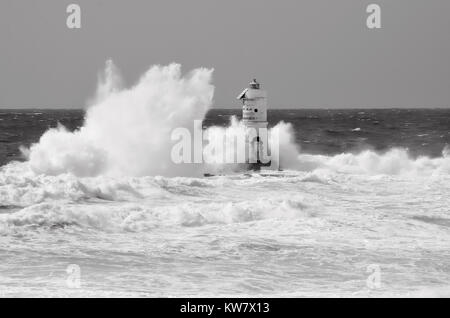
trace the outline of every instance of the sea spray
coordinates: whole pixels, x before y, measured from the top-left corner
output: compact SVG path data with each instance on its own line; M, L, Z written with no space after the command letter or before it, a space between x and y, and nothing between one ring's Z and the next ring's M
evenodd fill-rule
M292 169L305 171L326 170L335 173L343 173L355 175L365 175L369 176L378 175L397 175L414 177L423 176L431 176L448 175L450 172L450 158L443 149L443 157L433 158L422 156L413 159L406 148L391 148L388 151L381 153L370 150L363 151L359 153L343 153L332 156L304 154L299 155L296 162L291 167Z
M188 75L182 76L180 64L151 67L132 88L123 88L121 76L112 61L107 61L104 73L100 76L96 96L90 101L83 126L78 130L71 132L61 125L46 132L37 143L22 151L29 159L30 168L36 173L51 175L70 173L79 177L89 177L101 175L124 176L141 176L152 175L175 176L200 176L205 172L219 171L223 172L239 170L239 165L222 162L226 151L233 158L237 156L235 143L222 145L228 135L244 129L243 124L233 117L228 127L210 127L205 130L202 147L203 163L176 163L171 156L174 144L172 134L175 129L182 128L192 131L194 121L203 120L212 103L214 88L212 84L212 70L203 68L193 70ZM298 156L298 147L295 143L293 130L290 124L281 122L269 131L270 145L276 145L277 156L273 158L272 167L292 168Z
M206 142L206 147L204 148L203 155L208 171L223 172L229 172L242 170L242 168L246 166L239 163L245 162L246 157L245 150L245 136L249 129L233 115L227 127L212 126L206 129L204 133ZM293 167L293 162L296 162L299 154L299 147L295 142L295 135L291 124L281 121L267 131L269 149L263 151L265 156L271 161L270 167L265 168L269 170L287 169Z
M120 87L120 77L112 62L108 61L106 69L99 85L97 95L88 109L83 127L74 132L69 132L63 127L49 130L41 137L39 142L31 147L28 154L30 166L34 172L55 175L63 173L71 173L77 176L94 176L102 174L135 176L150 175L162 175L169 176L198 174L198 165L177 165L172 162L170 156L171 143L170 134L175 127L191 127L194 120L203 119L212 103L214 88L212 84L212 70L203 68L195 69L183 77L180 64L171 64L167 66L152 66L133 87L126 89Z
M108 60L104 73L100 77L96 96L91 101L86 113L84 126L72 133L62 126L48 130L30 149L24 149L23 153L29 158L29 166L33 172L46 175L58 175L68 173L78 177L93 177L101 175L114 176L202 176L205 171L235 171L235 166L216 164L209 165L192 163L178 164L172 160L171 154L174 144L171 135L175 128L182 127L192 131L194 120L203 120L213 101L212 69L198 68L183 76L179 63L166 66L152 66L132 88L124 88L118 71L112 62ZM411 157L406 149L397 148L381 153L368 150L358 153L344 153L332 156L301 154L296 143L292 125L284 122L280 122L269 130L269 145L274 144L274 140L270 140L271 132L275 127L278 131L279 161L274 165L286 169L305 171L326 170L339 173L370 175L447 175L450 171L450 152L447 146L443 151L443 156L439 158L420 157L415 159ZM228 127L209 127L204 131L205 145L226 140L225 136L231 132L242 129L242 123L233 116ZM214 163L215 157L222 158L226 155L220 151L213 153L203 150L203 159ZM215 150L233 151L234 146L225 143L224 148L215 146Z

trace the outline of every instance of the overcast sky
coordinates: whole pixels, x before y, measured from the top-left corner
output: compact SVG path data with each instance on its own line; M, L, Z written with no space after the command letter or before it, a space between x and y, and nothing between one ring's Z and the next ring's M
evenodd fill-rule
M0 5L0 108L27 107L83 107L95 91L98 73L108 58L112 58L121 71L128 85L132 85L151 64L182 63L184 72L199 66L214 67L215 107L240 107L235 98L254 76L268 89L270 107L277 108L323 107L330 108L355 107L450 107L450 0L306 0L220 0L71 0L1 0ZM371 3L378 3L382 9L382 30L369 30L366 26L366 6ZM82 11L82 29L72 31L66 27L66 6L71 3L80 4Z

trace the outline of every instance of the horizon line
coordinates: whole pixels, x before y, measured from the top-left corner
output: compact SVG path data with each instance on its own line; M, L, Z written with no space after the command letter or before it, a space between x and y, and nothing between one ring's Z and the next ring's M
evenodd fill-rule
M310 106L306 107L288 107L268 108L267 111L276 110L353 110L363 110L386 109L450 109L450 106L433 106L429 107L421 106L415 106L409 107L395 106L363 107L319 107ZM4 110L8 111L13 110L85 110L90 107L14 107L0 107L0 111ZM240 110L242 107L213 107L207 110Z

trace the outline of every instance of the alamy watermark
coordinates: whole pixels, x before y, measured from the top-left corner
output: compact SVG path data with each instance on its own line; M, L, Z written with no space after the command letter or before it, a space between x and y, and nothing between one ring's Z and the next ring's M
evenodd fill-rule
M381 29L381 7L377 4L371 4L367 7L366 12L370 14L367 18L366 22L367 28L372 29Z
M71 264L66 268L66 272L68 275L66 280L66 284L68 288L73 289L77 289L81 288L81 269L79 265L75 264Z
M367 278L366 282L366 286L370 289L380 289L381 287L381 269L380 265L376 264L371 264L367 266L366 272L371 274Z
M176 164L188 163L225 164L255 164L257 163L269 166L272 168L279 168L279 152L280 144L279 131L277 127L270 129L263 127L229 127L225 129L214 129L202 130L202 120L195 120L192 131L184 127L177 128L172 131L171 140L176 143L172 146L171 156L172 162Z
M66 20L66 26L70 29L80 29L81 27L81 7L77 4L71 4L67 6L66 11L69 14Z
M66 24L67 28L72 29L81 29L82 24L81 23L81 5L73 3L67 6L66 11L68 15L66 20ZM381 24L381 9L380 5L374 3L367 6L366 11L369 15L367 16L366 23L367 28L372 29L381 29L382 25Z

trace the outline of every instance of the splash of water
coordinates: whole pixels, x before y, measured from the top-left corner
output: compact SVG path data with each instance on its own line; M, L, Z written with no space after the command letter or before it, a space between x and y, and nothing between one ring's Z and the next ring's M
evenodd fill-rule
M393 148L383 153L379 153L369 150L364 151L356 154L350 153L343 153L332 156L303 154L299 155L291 167L292 169L307 171L322 170L326 170L339 173L366 175L397 175L417 177L418 176L429 176L448 175L450 172L450 159L447 148L443 149L443 157L433 158L423 156L416 158L411 158L407 149L399 148Z
M112 62L108 60L104 74L100 77L96 96L87 111L83 127L74 132L70 132L61 125L44 133L39 142L23 152L29 159L29 165L34 172L50 175L69 173L81 177L103 175L134 176L156 175L171 176L198 176L212 165L184 164L175 164L170 156L173 145L171 134L175 128L184 127L192 132L194 120L202 120L212 105L214 88L211 82L213 70L201 68L194 70L182 77L180 64L172 64L168 66L153 66L145 73L135 86L127 89L122 87L122 81L118 71ZM275 164L288 165L298 154L293 138L293 128L288 124L280 123L276 126L280 135L280 153L283 153L283 159ZM243 129L243 124L233 118L228 128L211 127L206 130L204 139L207 144L218 146L229 132ZM203 152L206 161L214 161L214 157L223 157L223 152L208 153L205 148ZM234 165L225 165L221 163L218 170L224 172L226 168L235 169ZM233 145L225 145L225 148L215 147L227 151L233 151Z
M238 164L223 164L230 157L232 162L242 162L243 157L239 158L246 151L240 151L239 138L244 144L246 126L234 116L231 117L229 126L225 127L212 126L204 131L206 142L213 145L214 152L210 152L206 146L203 153L204 160L207 162L207 166L210 171L223 172L239 171L243 167ZM268 144L268 148L265 153L271 161L270 169L287 168L293 167L300 152L300 148L295 142L295 135L294 130L291 124L281 121L267 131ZM231 136L237 136L236 140Z
M173 64L166 66L153 66L143 75L136 85L128 89L120 88L121 78L113 64L110 60L101 79L96 97L87 111L83 127L75 132L69 132L62 126L48 131L41 137L39 142L30 148L28 154L30 167L34 172L55 175L63 173L71 173L77 176L94 176L102 174L135 176L150 175L194 175L198 168L194 165L177 165L172 162L170 156L171 143L170 138L171 131L176 127L191 127L193 120L202 120L212 103L214 88L211 82L213 70L202 68L196 69L182 77L180 64Z
M151 67L132 88L123 88L121 78L118 71L112 62L108 60L104 74L100 78L96 96L90 103L83 127L74 132L70 132L62 126L49 130L41 137L39 142L23 152L29 157L29 165L34 172L39 174L54 175L69 173L79 177L104 175L121 176L201 176L205 169L205 165L193 164L177 164L172 161L171 152L173 145L171 134L175 128L183 127L193 131L193 120L202 120L212 105L214 88L211 83L213 70L203 68L195 69L183 77L180 64ZM442 158L421 157L413 160L405 149L393 149L383 154L367 151L356 154L347 153L331 156L301 154L295 140L292 125L281 122L276 125L279 148L279 161L273 166L302 171L313 171L319 169L338 172L374 175L379 174L399 175L446 174L450 172L449 148L445 147ZM233 117L228 127L210 127L205 131L206 143L222 143L226 135L234 131L243 129L242 123ZM213 154L203 151L203 156L210 162L215 162L213 157L224 158L224 152L232 150L234 145L225 144L225 147L214 147L217 151ZM223 172L228 170L219 164L212 168ZM226 167L235 170L232 164ZM274 141L269 139L269 144L273 145Z

